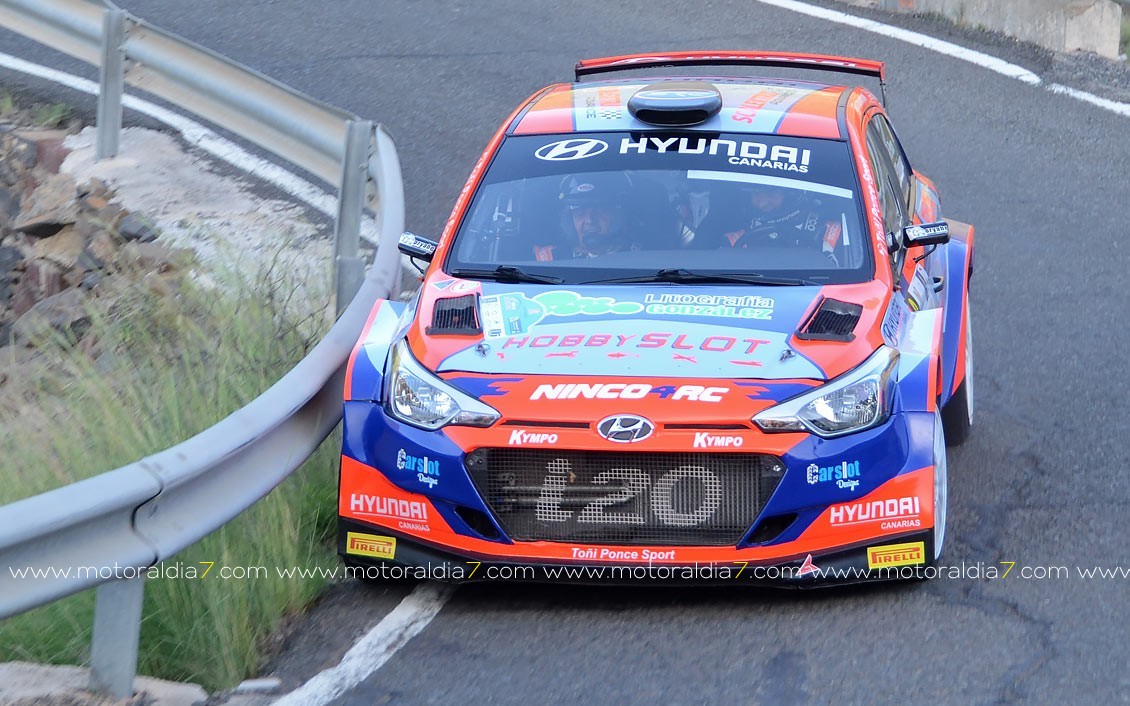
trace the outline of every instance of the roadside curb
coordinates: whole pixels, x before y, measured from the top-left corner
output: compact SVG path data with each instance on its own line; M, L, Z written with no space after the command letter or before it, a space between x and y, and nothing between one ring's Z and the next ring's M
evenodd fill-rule
M116 700L99 696L90 692L91 673L89 669L71 666L55 666L18 662L0 663L0 703L15 706L52 706L64 704L71 706L188 706L204 703L209 697L199 685L172 682L146 677L136 677L134 697L122 700Z

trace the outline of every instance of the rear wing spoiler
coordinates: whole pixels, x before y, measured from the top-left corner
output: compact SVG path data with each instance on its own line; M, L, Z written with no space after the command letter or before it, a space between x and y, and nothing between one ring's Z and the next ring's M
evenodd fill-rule
M723 66L754 66L816 70L860 75L878 79L885 104L886 96L885 63L879 61L828 55L776 52L689 51L660 54L640 54L595 58L578 61L575 66L575 78L578 82L584 76L610 72L656 67L701 66L710 65Z

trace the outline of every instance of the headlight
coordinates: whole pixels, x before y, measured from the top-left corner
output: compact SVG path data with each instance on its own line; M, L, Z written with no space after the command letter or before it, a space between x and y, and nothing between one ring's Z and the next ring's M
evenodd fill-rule
M405 341L401 340L391 350L385 389L385 407L391 416L401 421L426 430L435 430L448 425L488 427L499 419L500 415L496 410L457 390L424 368L412 355Z
M895 383L894 373L899 357L897 350L882 346L860 366L815 389L783 402L754 416L752 421L765 432L809 432L828 438L860 431L882 424L890 415Z

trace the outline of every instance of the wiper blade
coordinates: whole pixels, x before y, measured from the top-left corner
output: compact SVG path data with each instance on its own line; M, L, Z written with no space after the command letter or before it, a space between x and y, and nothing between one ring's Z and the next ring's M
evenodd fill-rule
M528 273L516 267L510 266L500 266L492 270L486 269L454 269L449 272L452 276L473 279L489 279L501 282L559 284L565 280L558 277Z
M694 284L695 283L734 283L770 286L821 286L821 283L801 278L774 278L755 273L729 273L695 272L680 268L669 268L659 270L653 274L633 277L615 278L590 281L584 284L643 283L662 282Z

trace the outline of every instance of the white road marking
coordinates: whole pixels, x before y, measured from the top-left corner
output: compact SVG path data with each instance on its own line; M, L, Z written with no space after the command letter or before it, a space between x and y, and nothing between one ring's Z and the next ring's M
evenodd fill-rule
M1020 80L1031 85L1039 85L1043 82L1037 75L1021 67L991 56L942 40L916 32L888 25L872 20L825 8L813 6L794 0L758 0L756 1L840 24L846 25L912 44L926 49L972 63L997 73Z
M1111 111L1117 113L1126 117L1130 117L1130 104L1122 103L1110 100L1082 91L1058 84L1051 84L1047 86L1049 91L1059 94L1066 95Z
M337 216L337 199L335 195L286 169L254 155L196 121L133 95L124 95L123 106L149 116L175 129L184 141L237 168L275 186L331 218ZM100 88L96 82L0 52L0 67L46 79L84 93L97 96ZM370 216L362 221L362 237L374 246L377 241L376 223Z
M755 0L758 2L817 18L867 31L901 41L973 64L1002 75L1019 80L1033 86L1042 86L1051 92L1068 96L1130 118L1130 104L1105 99L1087 92L1069 88L1058 84L1045 84L1041 78L1034 73L1022 67L992 56L923 34L830 9L809 5L798 0Z
M422 582L394 609L352 647L337 666L322 671L297 689L273 702L273 706L320 706L338 698L358 685L386 663L395 653L428 625L455 591L457 586L432 582Z

